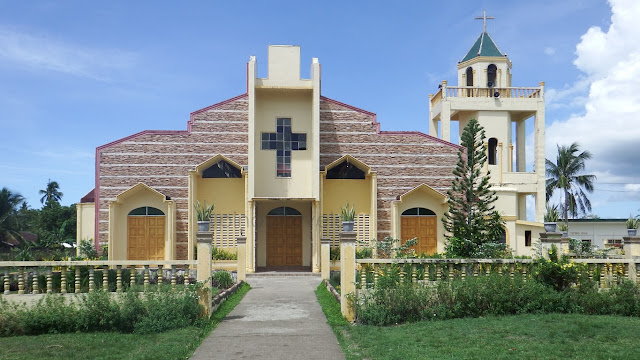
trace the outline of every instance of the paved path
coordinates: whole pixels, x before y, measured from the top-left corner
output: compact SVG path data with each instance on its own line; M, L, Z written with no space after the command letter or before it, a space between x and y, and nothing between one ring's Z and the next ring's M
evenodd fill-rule
M249 277L247 281L252 288L237 307L220 323L195 352L191 359L276 359L280 360L293 359L344 359L344 355L318 303L314 292L320 281L320 277L300 276Z

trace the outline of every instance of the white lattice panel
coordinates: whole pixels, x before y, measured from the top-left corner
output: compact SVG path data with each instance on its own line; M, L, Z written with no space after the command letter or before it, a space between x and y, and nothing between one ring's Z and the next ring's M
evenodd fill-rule
M236 248L236 238L244 234L245 230L246 215L242 214L213 214L210 223L210 229L213 233L213 238L212 245L218 248Z
M323 214L322 219L322 237L331 239L331 246L335 247L339 246L339 238L342 227L342 223L339 214ZM354 229L357 233L357 246L364 246L368 244L370 240L370 216L367 214L360 214L356 216L354 223Z

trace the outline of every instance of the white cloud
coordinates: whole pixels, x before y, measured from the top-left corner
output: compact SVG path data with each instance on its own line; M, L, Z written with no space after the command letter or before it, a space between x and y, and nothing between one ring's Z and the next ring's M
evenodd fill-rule
M556 144L567 145L573 142L578 142L582 150L588 150L593 154L593 158L587 162L587 172L598 175L598 181L607 182L635 183L640 176L640 44L640 28L636 23L640 15L640 2L635 0L611 0L612 15L610 28L604 31L599 27L592 27L583 35L576 49L576 57L574 64L585 73L585 78L579 80L572 86L564 90L551 93L552 100L580 93L577 88L588 86L588 93L584 106L584 114L574 115L563 121L557 121L547 127L546 133L547 139L546 155L548 159L556 159Z
M544 49L544 53L549 56L553 56L556 52L556 49L552 47L547 47Z
M85 47L60 41L43 35L36 35L0 27L0 62L9 63L28 68L49 70L102 81L109 81L107 73L110 70L126 69L132 67L136 61L136 55L130 52L113 49L109 50Z

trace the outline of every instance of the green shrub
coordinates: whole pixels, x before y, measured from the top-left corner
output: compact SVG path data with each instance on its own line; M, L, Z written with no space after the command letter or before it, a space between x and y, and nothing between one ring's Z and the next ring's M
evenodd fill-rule
M330 260L337 261L335 260L340 260L340 247L330 247Z
M193 324L197 321L202 310L202 306L198 304L197 292L193 291L182 292L166 291L159 292L148 292L143 294L146 313L134 325L134 332L143 334L150 333L154 333L184 327Z
M558 260L553 260L553 258L548 260L541 258L536 261L533 270L534 278L538 281L553 288L558 291L562 291L577 283L580 275L584 270L584 265L568 261L570 260L564 255Z
M202 307L198 302L197 290L195 286L190 286L181 291L171 291L167 287L158 292L139 293L133 290L126 291L122 294L108 293L99 290L82 296L79 302L67 302L65 297L58 295L48 295L39 300L36 306L28 307L24 305L12 306L0 300L0 336L31 335L54 333L109 331L117 331L125 333L135 332L142 333L164 331L196 324L202 311Z
M214 286L220 289L227 289L234 285L234 281L230 273L224 270L219 270L221 271L216 271L212 276L212 280L213 286Z
M235 253L214 247L212 247L212 259L215 260L237 260L237 253Z
M429 296L430 290L423 286L410 283L402 283L395 286L383 287L377 287L373 289L359 300L356 305L356 311L359 321L365 324L378 326L417 321L421 319L424 306L424 302Z

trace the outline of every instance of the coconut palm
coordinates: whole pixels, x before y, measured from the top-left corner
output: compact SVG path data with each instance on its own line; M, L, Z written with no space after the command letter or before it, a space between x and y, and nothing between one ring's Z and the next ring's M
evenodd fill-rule
M45 204L51 202L49 201L54 201L59 202L64 194L59 191L59 185L56 181L52 181L49 179L47 184L46 189L38 191L42 195L41 199L41 203Z
M6 242L11 239L15 239L21 242L22 238L19 232L19 225L17 215L18 207L25 199L19 194L13 193L5 187L0 190L0 241Z
M563 204L561 207L565 223L568 219L569 214L576 216L587 211L591 211L591 204L586 193L592 193L594 188L593 182L597 179L595 175L590 175L580 174L585 170L585 161L591 158L591 153L588 151L579 152L579 147L577 143L573 143L569 146L557 146L558 151L557 158L555 163L547 159L546 160L546 198L548 202L555 190L560 190L563 194Z

